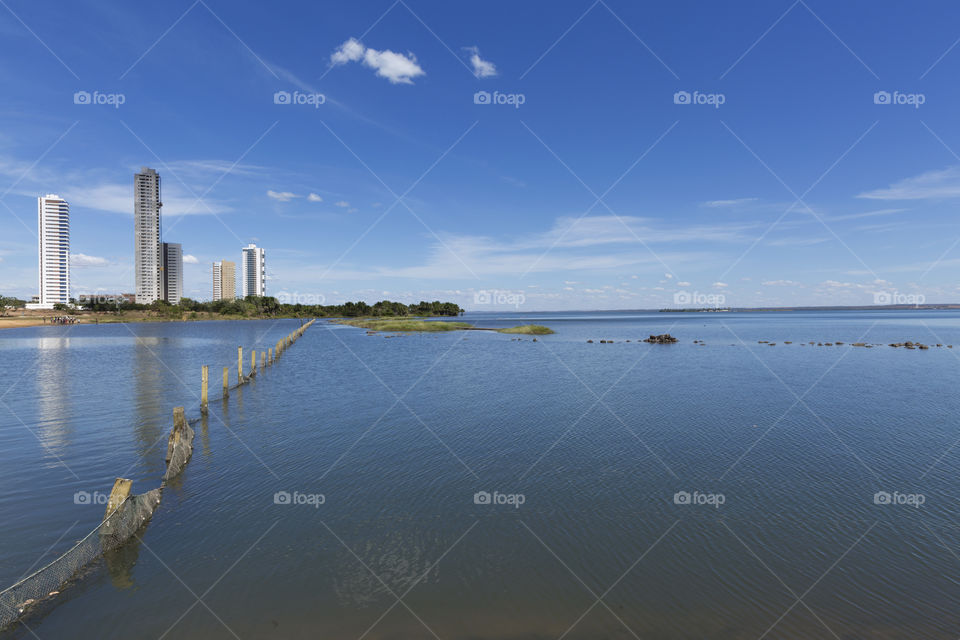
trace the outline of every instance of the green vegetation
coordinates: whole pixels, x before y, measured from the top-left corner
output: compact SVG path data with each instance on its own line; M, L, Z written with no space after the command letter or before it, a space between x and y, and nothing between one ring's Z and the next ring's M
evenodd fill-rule
M338 319L333 322L372 331L395 332L442 332L460 330L473 330L494 331L507 334L542 335L554 334L554 331L547 327L539 325L524 325L515 327L499 329L477 327L466 322L432 321L419 319L379 318L358 318L356 319Z
M376 331L393 332L439 332L472 329L474 325L464 322L432 321L412 319L402 319L394 318L390 319L360 318L358 319L346 319L334 320L335 323Z
M545 326L539 325L529 324L515 327L498 329L496 331L500 333L509 334L540 335L545 335L554 334L553 330Z
M268 296L263 297L249 296L243 299L200 302L183 297L178 305L172 305L164 301L157 301L148 305L124 302L84 302L84 310L113 313L120 316L129 311L149 311L164 319L182 319L186 313L193 319L196 312L231 318L318 317L382 317L437 316L456 317L464 311L455 303L435 301L431 302L422 301L415 304L406 304L384 300L371 305L364 302L350 302L340 305L314 305L281 303L276 297Z
M8 309L13 309L25 307L26 302L17 298L0 296L0 315L5 315Z

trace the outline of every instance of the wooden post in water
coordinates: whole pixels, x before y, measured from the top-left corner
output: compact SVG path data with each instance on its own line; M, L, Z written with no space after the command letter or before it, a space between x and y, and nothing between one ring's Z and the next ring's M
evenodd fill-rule
M251 376L256 374L257 351L254 348L251 352Z
M273 348L268 348L268 364L272 365L274 356L273 355Z
M184 407L175 407L173 411L174 417L174 431L182 431L183 427L186 423Z
M106 511L103 519L106 520L123 502L130 494L132 486L132 479L116 478L115 482L108 499Z
M243 384L244 379L243 372L243 350L242 346L238 348L238 384Z
M265 368L266 364L266 356L265 352L261 351L260 354L260 366L261 372L263 372Z
M205 364L202 368L202 377L201 400L201 409L204 413L207 411L208 401L208 381L209 367Z
M223 397L225 398L229 396L229 384L228 379L229 367L223 367Z

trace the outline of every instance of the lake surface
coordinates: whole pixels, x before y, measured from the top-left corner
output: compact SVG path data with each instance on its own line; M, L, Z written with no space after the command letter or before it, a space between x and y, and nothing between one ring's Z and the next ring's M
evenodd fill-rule
M557 333L536 340L480 331L389 337L319 321L271 368L224 401L212 401L208 418L197 425L194 454L182 475L167 489L152 521L121 552L95 564L53 601L2 638L315 638L570 639L625 638L957 638L960 627L960 393L960 313L949 310L767 313L598 313L467 315L482 326L546 323ZM212 396L218 396L221 367L236 366L236 346L267 350L299 320L46 327L0 331L0 587L59 556L100 522L105 506L96 503L119 475L133 479L135 494L158 486L174 405L198 418L200 365L211 364ZM650 345L637 340L667 331L681 339L675 345ZM893 349L885 344L910 340L945 346L926 350ZM75 504L76 492L90 492L92 504ZM853 341L884 344L873 349L849 347ZM800 346L809 341L848 343L842 346Z

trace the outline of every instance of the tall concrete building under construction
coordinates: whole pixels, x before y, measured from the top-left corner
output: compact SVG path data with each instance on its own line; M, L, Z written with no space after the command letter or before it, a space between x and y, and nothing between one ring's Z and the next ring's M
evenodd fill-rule
M140 172L135 174L134 193L135 251L135 287L136 303L149 304L164 297L163 266L161 235L161 213L160 176L155 170L143 167Z

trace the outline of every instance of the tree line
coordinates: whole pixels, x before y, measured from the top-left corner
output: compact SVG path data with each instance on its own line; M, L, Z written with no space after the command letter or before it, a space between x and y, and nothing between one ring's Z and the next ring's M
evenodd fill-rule
M383 300L371 305L362 301L333 305L315 305L282 303L272 296L248 296L241 299L202 302L183 297L176 306L161 300L147 305L120 301L86 301L83 305L85 310L100 312L153 311L162 316L178 317L184 313L203 312L227 316L266 317L292 316L297 317L359 317L363 316L386 317L421 316L456 316L464 312L458 305L452 302L422 301L412 304Z

